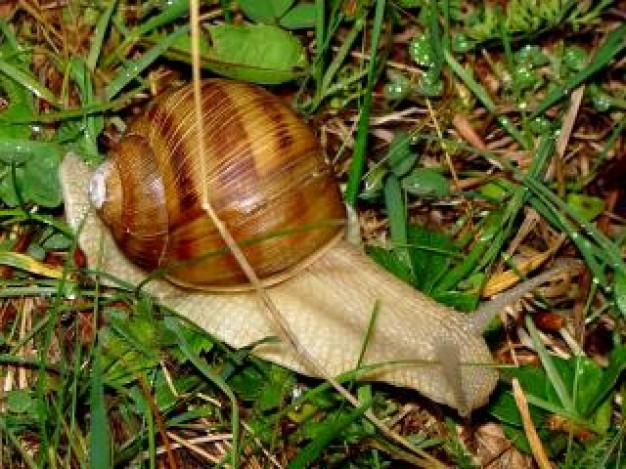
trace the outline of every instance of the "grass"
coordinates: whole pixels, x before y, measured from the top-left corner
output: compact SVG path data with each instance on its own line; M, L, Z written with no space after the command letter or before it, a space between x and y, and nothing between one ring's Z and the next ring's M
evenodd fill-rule
M116 1L51 5L9 1L0 8L0 223L0 463L9 467L375 467L515 465L530 467L535 456L543 453L556 468L623 466L626 273L624 258L625 199L624 120L626 93L623 70L626 29L621 23L625 2L512 1L502 8L488 2L430 1L313 2L299 11L302 2L272 0L268 11L253 2L206 2L199 11L205 28L195 56L191 44L187 1L132 3ZM65 152L74 151L91 163L99 162L122 132L125 119L145 105L150 95L181 79L190 80L194 58L204 76L223 75L269 84L272 92L288 96L318 131L344 190L345 202L355 207L369 254L388 270L440 302L468 312L510 284L507 269L531 277L555 258L579 258L585 265L580 276L556 282L502 314L486 335L501 368L502 383L485 407L467 420L409 390L356 381L354 373L337 378L337 383L305 377L253 356L252 348L232 349L130 285L102 285L78 248L66 222L55 169ZM243 35L220 36L220 24L255 24L255 18L264 18L263 37L252 27ZM340 384L351 392L350 401L335 389ZM521 396L528 405L528 414L518 409ZM383 422L393 433L382 432L376 422Z

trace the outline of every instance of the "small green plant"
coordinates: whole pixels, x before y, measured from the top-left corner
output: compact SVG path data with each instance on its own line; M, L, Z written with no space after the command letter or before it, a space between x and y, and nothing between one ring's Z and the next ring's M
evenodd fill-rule
M541 343L532 322L528 320L528 325L544 365L542 369L531 366L525 366L517 368L505 368L501 371L507 379L518 378L531 407L531 414L534 423L543 439L548 443L547 448L551 455L555 456L566 449L569 443L568 434L578 438L579 444L597 443L610 432L611 414L617 383L626 366L626 348L620 345L611 352L608 367L603 369L585 356L577 356L567 360L548 354ZM521 428L522 422L512 396L508 391L503 391L490 407L490 411L502 422L509 437L523 451L530 452L530 446Z

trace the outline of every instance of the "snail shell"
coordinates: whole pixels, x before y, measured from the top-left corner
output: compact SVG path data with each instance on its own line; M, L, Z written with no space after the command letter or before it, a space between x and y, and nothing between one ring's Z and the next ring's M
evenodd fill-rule
M109 228L119 248L134 263L147 270L163 269L170 280L181 285L203 289L246 289L247 278L203 208L202 193L205 184L208 201L232 234L253 268L266 285L280 282L318 257L341 236L345 212L331 168L325 161L317 139L308 126L282 101L259 87L227 80L213 79L202 83L202 109L204 118L205 164L199 162L192 86L187 86L164 93L154 100L145 113L131 121L125 134L93 177L90 186L90 197L100 217Z

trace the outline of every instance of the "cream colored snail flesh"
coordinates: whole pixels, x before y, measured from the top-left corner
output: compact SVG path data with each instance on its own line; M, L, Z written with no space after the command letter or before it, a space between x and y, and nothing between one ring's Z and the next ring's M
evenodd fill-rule
M255 292L246 291L245 278L198 202L202 188L267 287L268 293L302 345L331 376L355 369L365 345L362 365L374 365L362 377L415 389L432 399L458 409L463 414L486 403L499 377L480 332L495 306L469 317L439 304L389 274L340 237L343 229L344 210L334 178L310 129L280 100L258 87L226 80L207 80L202 86L206 153L205 172L199 170L191 86L163 94L152 103L144 115L134 120L105 163L93 173L75 155L67 155L59 169L68 221L75 228L91 267L142 287L167 306L234 347L244 347L265 338L280 335L263 310ZM257 355L303 373L310 372L287 343L278 341L253 348ZM549 279L550 271L502 296L499 307ZM143 282L154 268L163 271L167 278ZM369 341L363 343L371 327Z

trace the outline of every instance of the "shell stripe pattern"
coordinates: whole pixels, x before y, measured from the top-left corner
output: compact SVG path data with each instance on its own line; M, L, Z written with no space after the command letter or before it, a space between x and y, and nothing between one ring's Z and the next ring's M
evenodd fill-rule
M139 157L135 156L145 154L145 139L134 135L129 135L122 143L118 150L128 157L122 158L117 158L115 169L120 177L108 179L120 187L113 187L112 193L121 193L122 204L120 209L112 202L105 207L114 211L113 220L121 219L120 223L111 223L113 234L125 248L128 252L134 253L133 257L137 264L143 267L151 269L159 265L164 255L164 248L167 244L168 234L168 220L167 213L161 210L166 198L156 162L153 158Z
M344 210L330 166L325 162L318 142L310 129L291 109L274 96L257 87L220 80L208 80L202 84L206 161L204 166L200 164L192 90L189 86L163 94L155 100L144 115L131 123L126 138L145 138L144 149L136 148L136 152L151 155L164 193L167 230L166 243L154 267L166 267L171 279L182 284L228 286L245 284L247 280L233 257L224 253L226 246L202 207L201 183L206 185L209 202L228 227L261 278L281 280L284 272L295 268L333 240L342 229ZM140 206L147 194L140 191L133 196L124 195L124 205ZM324 196L334 193L334 201L329 204ZM132 185L138 184L137 178L130 178ZM117 160L125 158L118 150ZM129 211L137 217L137 208ZM145 254L137 253L143 259Z

